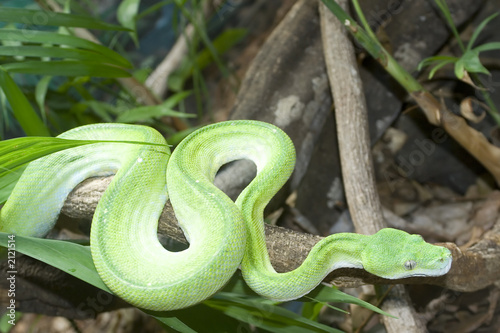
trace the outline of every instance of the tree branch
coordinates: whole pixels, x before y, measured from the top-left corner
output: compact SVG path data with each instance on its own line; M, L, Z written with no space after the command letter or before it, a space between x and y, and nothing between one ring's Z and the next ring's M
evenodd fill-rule
M364 284L431 284L458 291L469 292L482 289L496 282L500 273L500 217L494 228L483 236L482 240L472 247L466 250L461 250L453 243L438 244L451 249L453 256L453 264L449 273L443 277L431 278L414 278L394 280L383 279L358 269L343 269L332 272L324 281L335 285L352 287ZM265 225L266 241L272 264L278 272L285 272L295 269L303 262L310 250L322 237L295 231L271 225ZM112 177L105 177L101 178L91 178L78 185L70 194L62 210L63 214L71 218L90 220L97 204ZM182 243L188 244L179 227L171 206L168 202L160 218L158 230L160 235L170 237Z

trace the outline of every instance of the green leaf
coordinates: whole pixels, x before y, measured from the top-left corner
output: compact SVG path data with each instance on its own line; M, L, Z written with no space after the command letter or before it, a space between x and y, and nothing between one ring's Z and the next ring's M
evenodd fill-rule
M310 332L343 332L338 330L301 316L293 312L281 307L273 305L270 301L262 299L255 300L237 297L230 293L219 292L212 298L203 303L222 312L231 317L263 329L273 332L293 333Z
M206 48L208 49L219 69L224 76L228 76L228 70L224 65L217 51L211 41L209 37L203 22L203 16L197 17L193 16L194 11L189 11L185 5L185 0L174 0L177 7L181 12L184 17L192 24L196 32L201 39Z
M36 57L43 58L41 57L57 58L70 59L83 60L92 62L96 62L96 59L99 59L99 62L112 64L114 63L113 59L109 59L104 55L92 51L75 49L57 47L45 46L26 46L0 46L0 55L9 56L17 56Z
M116 121L123 123L131 123L145 121L154 118L165 116L184 118L192 118L196 115L176 111L164 106L165 105L161 104L156 106L147 106L136 108L126 111L117 117Z
M483 44L473 49L473 51L480 52L494 50L500 49L500 42L492 42L484 44Z
M95 143L100 141L82 140L71 140L49 137L23 137L0 141L0 179L10 173L10 170L16 170L17 168L46 155L59 151L87 144Z
M63 150L89 144L93 144L105 142L107 143L111 142L135 144L148 145L164 145L145 142L133 141L96 140L72 140L60 138L46 137L22 137L1 141L0 142L0 179L11 171L17 168L46 155Z
M454 68L455 76L459 79L463 79L465 75L465 67L463 58L460 58L455 64L455 70Z
M317 320L321 311L324 307L325 306L323 303L319 302L307 302L303 304L302 313L301 311L302 316L311 320Z
M466 51L470 51L479 35L488 23L496 17L500 13L495 13L483 20L479 25L474 31L472 36L468 43Z
M309 293L306 297L313 299L320 302L327 302L348 303L355 304L380 314L391 317L396 318L390 314L381 310L375 306L369 303L355 297L347 294L340 291L336 288L320 284L319 286Z
M118 20L123 26L128 28L131 30L130 34L137 47L139 43L137 35L136 26L136 17L138 12L140 0L123 0L120 4L118 8L117 15Z
M111 292L98 275L93 263L89 247L76 244L72 242L21 236L15 235L15 250L19 252L51 265L96 287L108 292ZM9 234L0 232L0 246L7 247Z
M345 12L335 0L321 0L326 7L335 15L340 22L344 23L353 21L351 17Z
M205 48L199 52L194 61L186 57L177 70L172 73L169 78L168 84L171 89L175 91L180 91L188 78L192 76L195 69L200 70L204 69L214 61L213 52L207 48ZM214 39L212 44L217 53L221 55L225 53L247 35L247 29L227 29Z
M102 45L80 38L72 36L49 32L29 30L5 29L0 29L0 40L5 41L13 41L33 44L34 43L71 46L71 47L85 49L91 51L96 52L98 58L103 57L110 60L117 66L128 68L133 68L129 61L117 53Z
M91 61L83 61L62 60L58 61L29 61L14 63L3 64L2 66L6 72L14 72L28 74L32 74L56 76L80 76L103 77L112 78L125 77L129 77L130 73L120 68L113 66Z
M458 59L459 58L448 56L432 56L434 57L429 57L425 59L420 62L416 70L420 70L424 67L429 66L433 63L438 63L437 65L432 68L429 74L428 79L432 79L436 71L448 64L455 63Z
M217 36L213 42L213 45L217 52L217 53L221 55L225 53L246 36L248 32L247 29L225 29L221 34ZM196 61L199 68L202 69L206 68L214 60L213 56L209 50L206 47L197 57Z
M31 237L15 236L15 250L20 253L24 254L39 260L57 268L98 288L107 292L112 293L99 276L94 265L89 247L77 244L72 242L37 238ZM159 313L155 317L168 326L182 332L191 333L195 332L178 319ZM0 232L0 246L8 247L9 234Z
M117 117L116 121L119 122L129 123L148 120L154 118L163 116L180 117L188 118L191 117L195 117L195 115L185 113L172 110L172 108L192 93L189 91L185 91L176 94L167 99L164 103L154 106L147 106L131 109L124 112Z
M14 170L10 170L8 173L4 173L0 180L0 205L5 203L10 195L14 187L25 169L26 165L19 167Z
M45 99L46 95L49 85L50 81L52 78L52 76L43 76L37 84L35 90L35 99L38 105L40 112L41 112L44 123L46 123L45 108Z
M187 332L206 332L208 327L213 332L237 332L241 330L246 333L250 327L245 327L246 325L239 321L227 316L221 312L210 307L202 303L189 307L189 308L171 311L155 312L144 310L143 311L153 316L162 322L166 319L173 319L174 316L176 318L181 322L190 330L192 330Z
M0 11L0 21L12 23L21 23L30 26L54 26L77 27L91 29L106 30L129 31L131 29L122 26L110 24L90 16L78 15L63 13L59 13L48 11L13 8L2 7Z
M481 64L479 57L479 52L478 52L474 50L470 50L465 53L460 59L463 63L463 66L466 71L470 73L479 73L490 74L488 70Z
M435 74L435 72L445 66L445 65L455 63L455 60L451 60L453 61L444 61L440 63L432 68L429 74L429 79L432 79Z
M50 136L50 133L25 96L14 81L6 71L0 65L0 86L9 102L15 117L16 118L26 134L30 136Z
M179 332L184 333L197 333L196 331L192 329L184 323L179 319L175 317L170 317L158 315L153 315L146 311L142 311L152 316L167 326Z
M455 61L459 59L458 58L450 56L434 56L423 59L418 65L417 70L419 70L419 71L423 68L437 62L451 61Z
M457 29L455 25L451 16L451 13L445 0L435 0L435 2L441 11L451 30L460 48L463 52L467 52L460 37Z
M162 7L168 4L170 4L174 2L174 0L164 0L166 1L162 1L155 3L140 13L136 16L136 21L142 20L144 17L158 10Z
M113 122L113 119L111 115L119 113L115 106L111 105L108 103L98 101L94 100L90 100L82 103L83 104L89 106L103 121L108 122Z
M22 317L22 313L18 311L16 311L13 315L14 319L10 316L9 311L5 311L3 315L0 318L0 332L3 333L8 333L15 327L11 324L13 319L16 324L21 317Z

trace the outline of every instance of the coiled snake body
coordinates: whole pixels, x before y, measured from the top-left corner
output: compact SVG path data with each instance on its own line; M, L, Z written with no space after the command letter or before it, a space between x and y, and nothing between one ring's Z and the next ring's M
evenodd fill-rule
M330 236L317 243L301 267L286 273L276 273L270 263L264 237L263 208L288 179L294 167L295 155L293 144L286 134L273 125L256 121L230 121L207 126L193 133L180 143L170 158L170 152L163 137L154 129L140 125L100 124L79 127L62 134L60 138L148 142L156 145L133 144L110 142L92 144L57 152L29 164L0 214L0 231L22 235L44 237L53 227L67 195L79 183L89 177L116 174L97 206L91 228L91 250L94 263L101 278L114 293L135 306L152 310L172 310L190 306L206 299L222 288L240 265L245 281L255 291L265 297L281 301L298 298L312 290L332 270L343 267L363 268L376 275L392 279L414 276L435 276L444 274L450 269L451 257L449 250L426 243L418 236L393 229L384 229L372 236L344 233ZM250 159L257 165L257 175L234 203L212 183L218 169L224 164L237 159ZM190 244L188 249L180 252L168 252L157 240L157 222L167 198L170 199L180 225Z

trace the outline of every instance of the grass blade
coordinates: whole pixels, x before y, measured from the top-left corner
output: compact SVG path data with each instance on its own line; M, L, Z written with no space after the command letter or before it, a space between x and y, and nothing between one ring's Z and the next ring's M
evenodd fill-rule
M9 102L15 117L16 118L26 134L30 136L51 136L47 128L42 121L18 86L6 71L0 65L0 86Z
M230 293L220 292L211 299L205 301L204 304L220 311L231 317L266 330L273 332L281 333L323 332L328 332L337 333L341 331L335 329L306 318L291 311L281 307L273 305L270 301L262 299L255 300L237 297Z
M3 64L2 67L8 72L14 72L28 74L33 74L55 76L69 76L73 77L78 76L104 77L108 78L131 77L130 73L120 68L114 66L92 61L83 61L61 60L59 61L29 61L14 63Z
M53 266L94 286L108 292L111 292L100 278L94 266L91 255L90 247L81 245L66 241L36 238L32 237L15 236L15 248L17 252L22 253ZM0 232L0 246L7 247L9 234Z
M96 143L96 141L84 140L71 140L49 137L21 137L23 138L18 138L6 140L0 142L0 179L11 171L39 158L52 153L66 149L77 147L82 145Z
M106 56L93 51L47 46L26 46L0 46L0 55L7 56L22 56L43 58L41 57L55 58L83 60L93 62L98 58L100 62L105 63L114 64L114 61Z
M128 60L117 53L104 46L92 42L85 39L72 36L49 32L30 30L4 29L0 29L0 40L20 42L33 44L34 43L69 46L93 51L113 61L113 64L127 68L131 68L133 67Z
M77 27L91 29L125 31L131 31L130 29L122 26L110 24L90 16L78 15L63 13L59 13L48 11L24 9L20 8L12 8L2 7L0 11L0 21L10 23L21 23L30 26L54 26Z
M26 166L22 166L22 167L17 168L14 170L12 170L0 178L0 205L5 203L10 195L13 189L23 172Z
M314 301L326 302L349 303L358 305L375 312L383 315L395 318L395 317L388 313L381 310L375 306L371 304L348 294L342 292L336 288L321 284L306 296L308 298L316 300Z
M465 50L469 51L471 50L475 42L479 35L487 24L496 17L497 17L499 13L496 13L492 15L483 20L479 25L474 31L467 45L467 49Z

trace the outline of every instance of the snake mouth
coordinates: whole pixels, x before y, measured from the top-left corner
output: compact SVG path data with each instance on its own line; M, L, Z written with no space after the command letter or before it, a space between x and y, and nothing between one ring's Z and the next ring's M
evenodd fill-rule
M451 268L452 263L452 259L451 252L450 254L440 260L442 263L439 267L427 270L424 272L411 275L411 277L436 277L444 275L448 273Z

